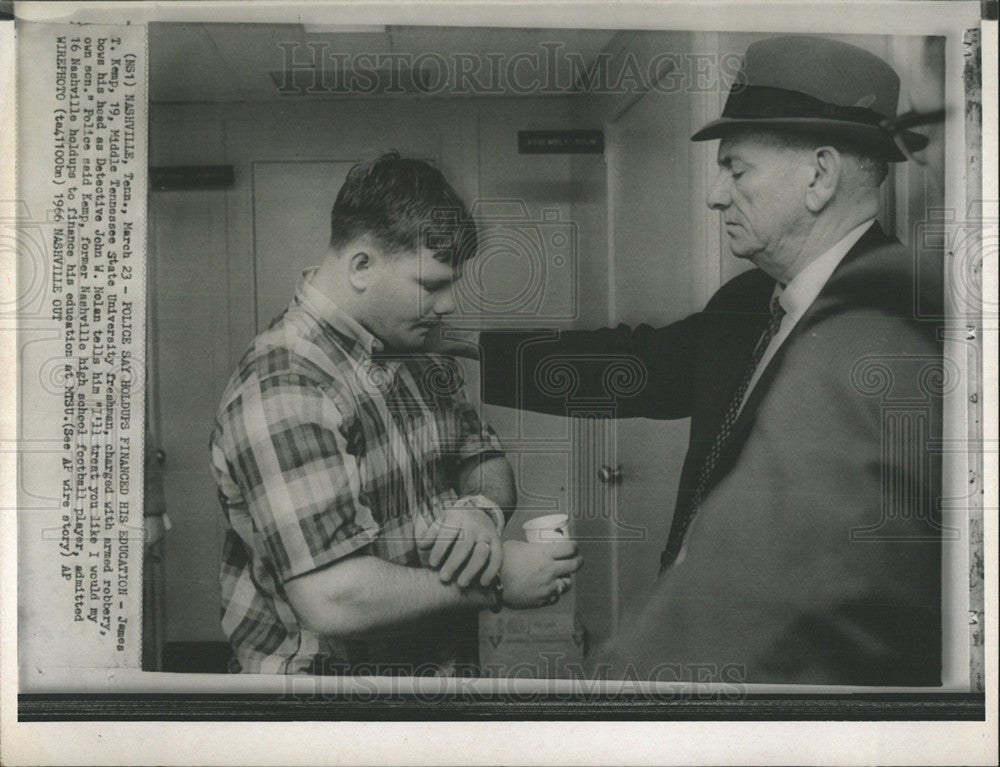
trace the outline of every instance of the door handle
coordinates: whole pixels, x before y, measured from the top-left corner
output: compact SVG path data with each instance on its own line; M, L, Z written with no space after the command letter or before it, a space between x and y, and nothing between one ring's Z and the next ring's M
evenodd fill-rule
M607 484L613 484L617 485L623 482L624 477L621 464L614 468L604 464L598 471L598 476L601 482Z

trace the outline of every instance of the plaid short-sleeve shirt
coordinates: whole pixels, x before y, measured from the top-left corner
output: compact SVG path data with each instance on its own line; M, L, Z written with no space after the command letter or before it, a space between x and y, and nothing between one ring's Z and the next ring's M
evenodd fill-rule
M428 355L393 357L382 352L381 343L310 284L308 270L299 282L292 305L247 349L224 394L210 442L211 463L227 524L221 571L223 627L235 651L233 670L255 673L307 673L330 669L358 673L449 673L456 661L469 659L463 648L475 647L476 614L454 613L383 636L345 640L319 636L300 626L282 585L291 578L319 569L359 550L403 566L424 567L414 533L433 520L445 502L455 499L458 463L475 456L503 453L494 431L482 423L461 392L461 368L450 358Z

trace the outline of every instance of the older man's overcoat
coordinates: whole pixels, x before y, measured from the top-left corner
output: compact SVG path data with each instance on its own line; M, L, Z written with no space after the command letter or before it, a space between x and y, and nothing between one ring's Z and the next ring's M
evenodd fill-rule
M638 622L624 628L599 657L624 673L668 680L681 668L723 681L881 685L940 685L941 676L941 394L957 381L941 359L941 259L912 255L874 224L850 251L763 372L746 401L714 471L699 511L684 537L684 556L660 575L650 571L651 597ZM690 440L675 508L686 508L729 401L767 321L774 280L755 269L725 284L701 312L668 326L564 332L557 340L534 342L520 333L483 333L484 395L487 402L553 413L565 413L565 398L545 392L536 373L550 355L579 360L580 397L599 390L609 357L622 356L639 361L648 375L643 390L617 401L618 416L662 419L691 418ZM672 514L665 507L663 529L651 535L666 540Z

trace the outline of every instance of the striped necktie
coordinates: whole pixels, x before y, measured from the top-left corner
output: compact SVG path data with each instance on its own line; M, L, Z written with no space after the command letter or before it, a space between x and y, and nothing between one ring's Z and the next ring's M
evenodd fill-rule
M661 573L675 562L683 545L684 537L703 500L719 458L732 433L732 429L740 412L744 398L758 366L772 339L777 332L786 313L780 302L779 297L775 296L771 302L769 323L758 341L751 359L731 397L723 419L710 450L704 460L699 474L695 491L681 512L677 523L673 524L667 545L661 556Z

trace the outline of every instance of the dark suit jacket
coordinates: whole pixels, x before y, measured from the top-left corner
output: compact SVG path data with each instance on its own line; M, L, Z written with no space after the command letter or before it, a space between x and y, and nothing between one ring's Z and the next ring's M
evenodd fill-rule
M718 681L898 685L939 685L941 668L940 463L935 446L941 426L942 351L938 337L941 310L940 263L915 265L911 255L874 225L855 245L773 358L746 401L696 517L685 537L685 557L662 575L640 620L622 630L599 660L610 662L622 673L662 679L710 677ZM685 507L732 392L767 321L773 279L755 269L727 282L699 313L663 328L641 327L565 332L556 339L533 343L529 334L483 333L484 395L487 402L559 414L567 412L567 388L547 386L539 371L554 355L573 362L580 381L570 396L582 400L608 397L610 361L625 359L644 368L647 382L640 391L616 398L618 417L691 418L690 443L682 472L676 508Z

